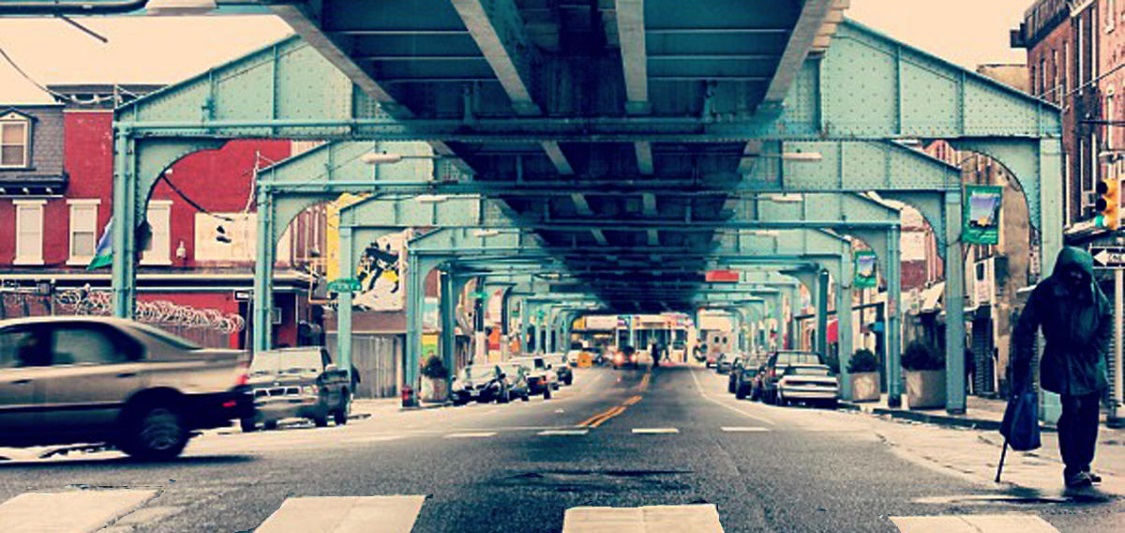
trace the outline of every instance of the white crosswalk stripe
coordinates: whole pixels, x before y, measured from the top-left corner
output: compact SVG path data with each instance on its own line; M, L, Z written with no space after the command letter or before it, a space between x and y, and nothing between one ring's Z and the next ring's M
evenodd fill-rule
M426 499L425 495L400 495L396 496L351 497L304 497L287 499L280 508L256 529L255 533L363 533L377 531L384 533L410 533Z
M1057 529L1040 517L1032 515L962 515L958 516L934 516L890 517L901 533L1009 533L1013 532L1028 533L1058 533Z
M0 504L0 531L7 533L75 533L95 531L115 520L130 513L158 494L153 490L82 490L56 493L24 493Z
M444 437L448 439L469 438L490 438L498 434L495 432L464 432L462 433L454 433L448 434Z
M632 429L632 434L676 434L680 431L676 428L636 428Z
M642 533L653 532L686 533L723 533L716 506L709 504L697 505L653 506L631 508L587 507L570 508L565 513L563 533Z
M589 429L565 429L561 430L547 430L539 432L537 435L542 436L583 436L589 433Z
M721 427L721 431L731 433L741 433L762 432L766 432L770 431L768 428L751 426L729 426L725 427Z

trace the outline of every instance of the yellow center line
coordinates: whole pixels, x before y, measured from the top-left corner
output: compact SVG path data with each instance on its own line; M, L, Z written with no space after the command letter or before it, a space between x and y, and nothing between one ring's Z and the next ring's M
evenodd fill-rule
M592 416L584 421L579 423L578 426L583 427L589 426L593 423L612 412L617 406L611 408Z
M609 411L605 416L591 424L590 427L596 428L603 424L609 420L621 414L626 410L626 406L617 406Z

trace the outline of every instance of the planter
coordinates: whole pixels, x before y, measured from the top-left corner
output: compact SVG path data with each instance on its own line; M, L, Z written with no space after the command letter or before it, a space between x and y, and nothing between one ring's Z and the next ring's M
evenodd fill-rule
M421 380L421 393L420 398L422 402L437 403L443 403L447 401L449 397L449 390L447 382L444 378L429 378L423 377Z
M849 375L851 386L851 401L858 402L870 402L879 401L881 397L880 385L878 372L864 372L862 373L853 373Z
M907 402L910 409L924 409L944 407L946 402L946 383L944 370L937 370L915 371L905 370L907 397Z

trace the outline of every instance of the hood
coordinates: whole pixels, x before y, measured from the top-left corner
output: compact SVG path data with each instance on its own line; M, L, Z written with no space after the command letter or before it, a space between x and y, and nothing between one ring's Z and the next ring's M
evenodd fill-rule
M1084 273L1088 279L1093 280L1093 257L1086 251L1078 248L1070 247L1064 247L1060 252L1055 265L1053 273L1056 276L1068 271L1074 270L1078 270Z

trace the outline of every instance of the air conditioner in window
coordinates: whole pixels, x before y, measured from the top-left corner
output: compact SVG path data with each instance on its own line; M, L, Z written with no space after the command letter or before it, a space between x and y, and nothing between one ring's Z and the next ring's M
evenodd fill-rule
M1095 206L1100 195L1095 191L1084 191L1081 196L1082 200L1082 207L1090 207Z

